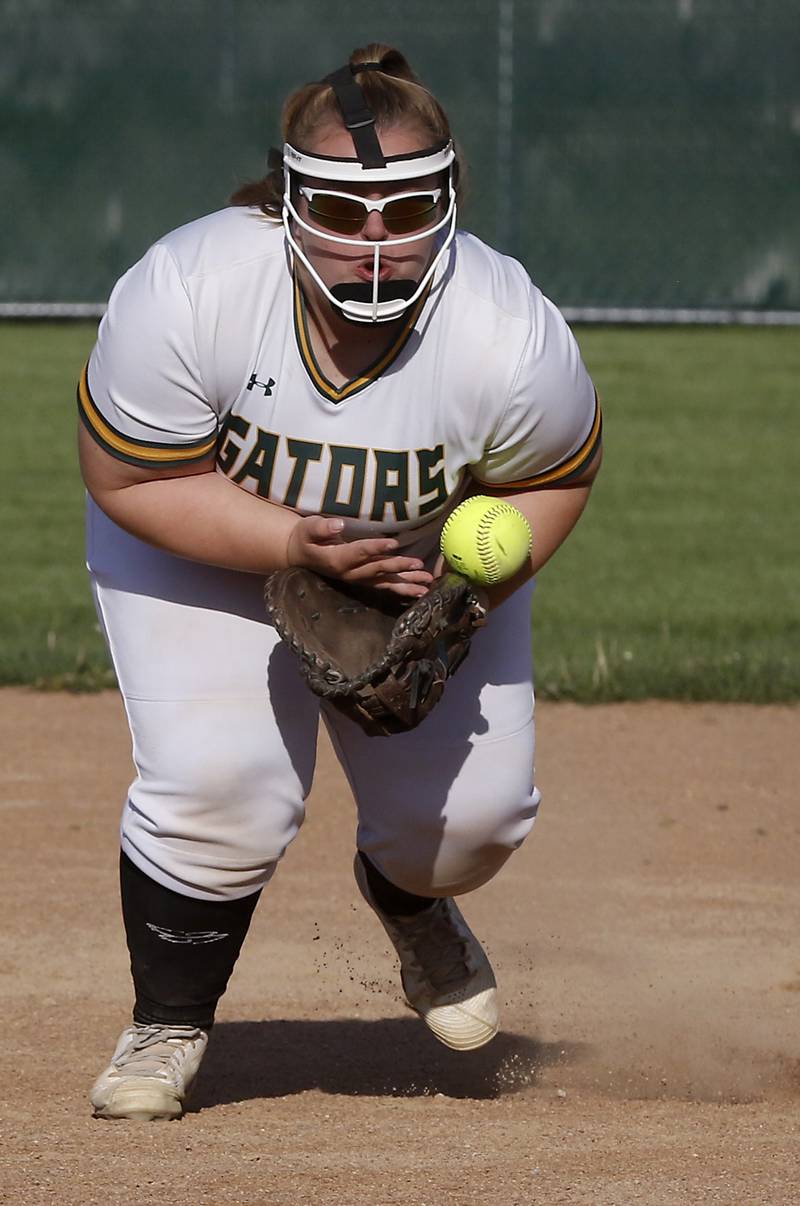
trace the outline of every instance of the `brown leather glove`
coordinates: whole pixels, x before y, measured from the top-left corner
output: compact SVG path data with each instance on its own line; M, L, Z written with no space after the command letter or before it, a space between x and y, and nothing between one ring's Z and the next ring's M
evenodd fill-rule
M388 735L412 729L422 721L441 698L446 682L467 655L473 633L487 615L487 599L482 589L451 571L434 580L427 594L408 606L391 592L353 586L296 566L270 575L265 592L267 611L279 634L300 659L301 673L312 690L359 724L370 735Z

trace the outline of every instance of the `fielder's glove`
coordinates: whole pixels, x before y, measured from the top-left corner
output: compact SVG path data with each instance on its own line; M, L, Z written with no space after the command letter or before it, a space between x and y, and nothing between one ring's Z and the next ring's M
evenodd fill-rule
M456 573L446 573L433 582L427 594L408 606L391 592L353 586L342 581L329 579L303 568L295 567L273 573L267 581L265 596L268 614L280 635L299 657L302 674L311 690L357 722L370 735L388 735L412 729L422 721L441 698L446 682L467 655L473 633L488 613L485 592Z

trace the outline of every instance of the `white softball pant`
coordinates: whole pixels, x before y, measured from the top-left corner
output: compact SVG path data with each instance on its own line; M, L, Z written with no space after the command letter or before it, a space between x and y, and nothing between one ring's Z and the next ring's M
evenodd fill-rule
M319 702L301 680L295 659L265 619L260 577L196 564L162 552L122 532L90 499L87 518L88 562L97 609L106 635L130 725L136 774L122 815L122 848L143 872L166 887L200 899L241 898L263 887L301 826L313 776L320 709L353 792L358 814L357 844L388 879L411 894L438 896L467 892L490 880L527 835L535 818L540 795L532 784L534 749L530 632L531 588L524 588L491 614L440 703L417 730L389 737L367 737L356 724Z

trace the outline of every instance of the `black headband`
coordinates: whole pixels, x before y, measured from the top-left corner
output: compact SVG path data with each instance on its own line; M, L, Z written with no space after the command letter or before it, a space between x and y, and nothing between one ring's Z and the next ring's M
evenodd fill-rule
M375 130L375 117L368 106L361 87L354 78L354 74L359 71L382 70L380 63L370 62L345 66L326 76L322 82L332 87L346 127L351 134L358 158L364 168L369 169L386 167L386 162Z

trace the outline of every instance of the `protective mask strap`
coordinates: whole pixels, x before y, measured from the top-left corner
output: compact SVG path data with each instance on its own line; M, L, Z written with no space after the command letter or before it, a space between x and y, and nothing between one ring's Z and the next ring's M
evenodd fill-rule
M382 152L375 127L375 116L369 108L360 85L354 78L352 65L347 65L326 76L323 81L332 87L346 127L351 135L358 158L364 168L382 168L386 166L386 160ZM358 64L355 70L374 69L379 65L371 64Z

